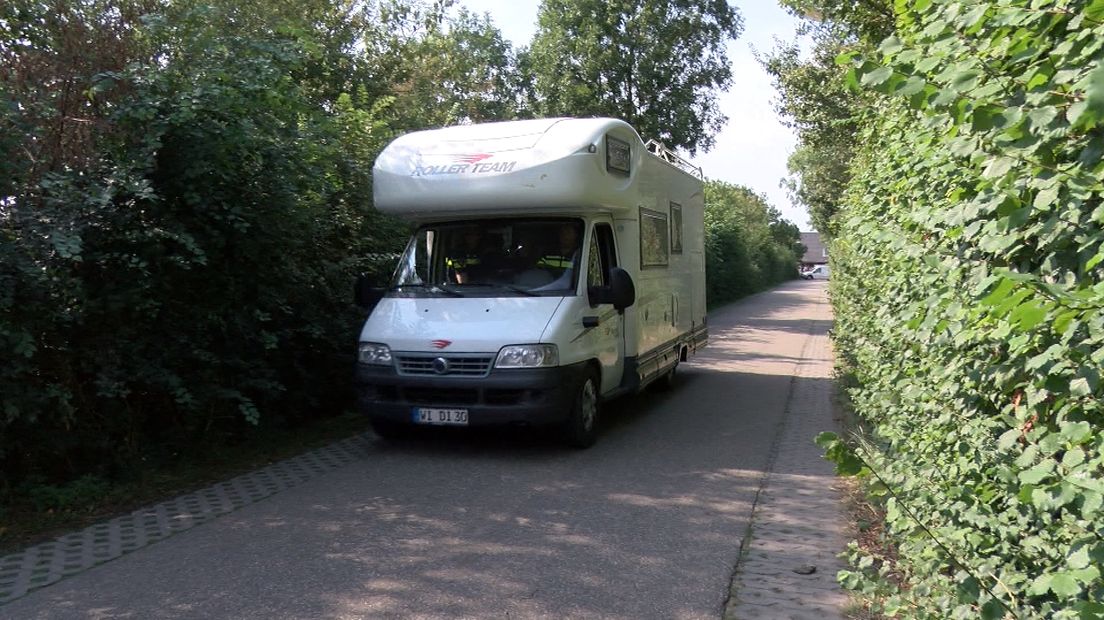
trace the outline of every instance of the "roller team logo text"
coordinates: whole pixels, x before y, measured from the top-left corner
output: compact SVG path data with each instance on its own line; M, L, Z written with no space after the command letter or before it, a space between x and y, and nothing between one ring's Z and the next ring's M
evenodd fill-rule
M489 154L479 153L451 157L447 163L416 166L411 175L415 177L424 176L474 174L503 173L512 171L516 165L518 161L488 162L483 161L493 156Z

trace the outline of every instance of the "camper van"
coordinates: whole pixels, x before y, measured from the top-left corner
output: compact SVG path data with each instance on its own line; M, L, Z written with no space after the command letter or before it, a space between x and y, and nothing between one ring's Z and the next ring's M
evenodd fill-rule
M357 284L357 303L371 310L360 334L356 380L360 402L378 434L388 439L418 426L526 425L556 427L569 444L583 448L595 443L597 418L601 402L658 383L671 384L679 364L707 344L702 172L657 143L645 144L633 128L620 120L556 118L458 126L407 134L391 142L376 160L373 179L375 208L411 221L414 230L387 289L371 288L363 277Z

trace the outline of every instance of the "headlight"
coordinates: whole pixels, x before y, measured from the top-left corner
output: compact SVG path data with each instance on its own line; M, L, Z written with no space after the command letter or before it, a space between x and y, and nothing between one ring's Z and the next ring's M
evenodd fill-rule
M558 351L556 345L550 344L531 344L527 345L510 345L502 348L499 352L495 366L499 368L528 368L554 366L558 365Z
M391 351L387 345L375 343L359 342L358 359L360 363L370 365L392 365L392 360Z

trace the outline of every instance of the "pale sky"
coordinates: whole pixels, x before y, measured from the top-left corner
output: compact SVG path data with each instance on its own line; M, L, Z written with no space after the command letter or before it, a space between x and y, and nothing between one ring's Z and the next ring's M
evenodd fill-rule
M720 109L730 120L718 136L713 151L698 155L691 160L703 168L706 177L746 186L767 197L768 202L780 210L785 218L796 224L803 231L811 230L808 215L803 208L792 205L780 182L787 175L786 162L796 143L793 132L782 124L771 106L776 94L769 77L753 56L752 50L768 51L774 47L774 38L791 42L795 37L796 21L775 3L767 0L730 0L740 11L744 19L744 33L737 41L728 43L728 55L732 64L734 84L730 91L719 96ZM489 13L496 26L517 47L528 45L534 34L540 0L460 0L461 4L476 13Z

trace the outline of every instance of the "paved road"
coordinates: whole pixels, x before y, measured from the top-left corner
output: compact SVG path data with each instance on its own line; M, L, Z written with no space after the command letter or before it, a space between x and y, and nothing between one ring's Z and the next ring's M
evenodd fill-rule
M277 618L717 618L722 615L751 514L793 392L804 381L827 381L795 374L810 338L822 337L828 325L824 282L794 282L712 313L710 348L680 370L679 387L668 393L649 392L608 406L599 443L588 451L565 450L546 438L514 434L427 437L396 445L371 440L359 458L251 504L0 606L0 618L149 618L234 617Z

